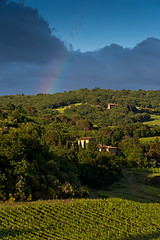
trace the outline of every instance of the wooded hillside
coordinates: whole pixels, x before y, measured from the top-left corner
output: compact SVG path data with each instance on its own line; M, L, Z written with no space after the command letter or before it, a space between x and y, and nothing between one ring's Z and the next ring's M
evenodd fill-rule
M10 198L17 200L26 200L44 198L56 198L83 197L88 195L90 187L106 187L120 178L122 167L156 167L160 162L160 144L158 138L152 143L139 142L139 138L160 136L160 125L145 125L144 122L151 122L152 114L158 116L160 113L160 91L133 91L127 90L115 91L96 88L91 90L86 89L54 94L39 94L35 96L15 95L17 96L4 96L0 97L0 198L4 200ZM107 152L100 152L97 147L99 144L118 148L118 154ZM86 145L85 149L76 143L80 137L93 137L95 141ZM116 104L112 109L108 109L109 102Z

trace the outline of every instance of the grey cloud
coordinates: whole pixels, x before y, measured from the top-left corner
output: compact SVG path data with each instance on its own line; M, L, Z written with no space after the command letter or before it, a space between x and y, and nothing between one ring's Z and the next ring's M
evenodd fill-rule
M37 9L33 9L30 7L26 7L21 3L17 3L11 2L7 4L5 0L0 0L0 62L15 61L22 61L40 63L45 63L50 61L55 58L60 58L67 54L67 50L63 42L56 37L52 35L51 30L48 23L41 17L40 17Z
M137 89L141 88L146 89L160 89L160 40L153 38L149 38L140 43L132 49L122 47L114 44L107 46L102 49L92 52L81 53L77 52L72 53L72 57L70 63L72 68L67 79L71 79L69 85L75 87L73 88L86 87L91 88L97 86L102 88L123 89L123 88L130 89Z
M31 63L21 62L8 62L6 63L1 63L0 66L0 94L3 95L18 94L16 93L33 94L38 93L40 90L40 86L44 76L45 72L46 71L47 71L46 67L44 68L43 68L39 65Z

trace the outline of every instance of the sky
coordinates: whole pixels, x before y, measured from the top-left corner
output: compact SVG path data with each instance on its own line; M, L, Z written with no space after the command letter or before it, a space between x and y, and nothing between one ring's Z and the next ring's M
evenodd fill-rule
M82 52L87 51L93 51L110 44L115 43L125 47L133 47L140 42L147 38L152 37L160 38L160 0L89 0L26 0L24 4L29 5L39 9L40 14L47 20L52 28L55 28L55 34L63 40L73 45L73 49L76 50L80 49Z
M53 93L72 90L82 88L88 88L90 89L95 87L117 89L128 89L135 90L139 89L152 90L160 89L160 16L159 12L160 8L160 0L70 0L0 0L0 95L21 94Z

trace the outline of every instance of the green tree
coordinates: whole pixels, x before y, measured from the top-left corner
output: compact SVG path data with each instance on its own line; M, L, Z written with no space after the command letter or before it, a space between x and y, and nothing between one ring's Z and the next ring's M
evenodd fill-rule
M123 156L126 160L126 163L128 167L135 167L142 166L146 166L146 160L144 156L143 149L138 138L129 138L131 139L127 139L123 140L119 146L120 148L122 158Z

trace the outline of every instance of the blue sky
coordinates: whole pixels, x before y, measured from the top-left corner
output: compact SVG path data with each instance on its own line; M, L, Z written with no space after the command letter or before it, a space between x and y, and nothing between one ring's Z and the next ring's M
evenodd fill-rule
M73 45L74 50L81 49L81 51L92 51L114 43L121 45L124 47L133 47L141 41L149 37L153 37L160 38L160 0L88 0L26 0L24 4L38 8L41 15L49 22L50 26L56 29L55 34L64 41Z

